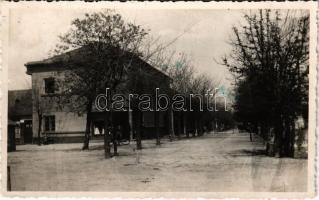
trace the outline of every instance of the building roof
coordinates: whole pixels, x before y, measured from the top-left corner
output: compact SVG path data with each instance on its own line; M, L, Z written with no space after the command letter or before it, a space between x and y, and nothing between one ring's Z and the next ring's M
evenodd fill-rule
M32 90L30 89L26 90L14 90L8 91L8 115L9 119L14 120L19 120L25 118L30 118L32 115Z
M67 61L70 58L77 61L77 62L81 62L83 63L90 59L89 57L89 53L88 52L90 51L88 47L84 46L61 54L43 60L37 61L32 61L25 64L25 65L27 69L27 74L31 75L34 71L39 71L37 70L43 71L52 70L63 69L63 63ZM169 77L166 73L159 69L151 65L140 57L129 52L123 52L127 55L135 58L136 60L137 61L141 63L145 66L149 67L149 69L168 77ZM121 50L114 48L110 49L110 53L121 51Z
M37 61L31 61L25 64L26 67L30 67L42 65L48 65L53 64L60 63L66 60L68 53L71 56L76 56L76 58L80 58L80 54L83 54L83 48L79 48L60 54L61 55L56 55L49 58Z

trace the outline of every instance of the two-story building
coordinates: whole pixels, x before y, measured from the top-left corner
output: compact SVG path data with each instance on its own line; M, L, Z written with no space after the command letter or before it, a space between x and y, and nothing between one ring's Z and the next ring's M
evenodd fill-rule
M66 69L63 61L65 56L64 53L41 61L29 62L25 64L27 71L26 73L32 77L32 111L33 137L36 141L40 135L40 138L49 137L55 142L82 142L86 126L86 114L79 114L68 109L57 109L57 103L53 101L51 97L57 95L59 90L56 83L57 80L63 78L63 73ZM155 130L154 112L143 112L141 121L134 112L126 112L116 112L114 115L116 125L121 126L122 134L122 138L127 139L131 139L135 137L135 132L140 124L142 127L142 138L153 138ZM160 80L162 86L169 89L170 78L164 73L149 64L137 56L136 62L131 71L132 73L138 69L143 71L147 76L150 81ZM91 132L91 136L96 136L104 134L103 126L103 122L105 115L101 112L94 111L92 115ZM167 112L161 112L159 116L159 125L162 134L168 134L168 123ZM73 50L75 55L80 50Z

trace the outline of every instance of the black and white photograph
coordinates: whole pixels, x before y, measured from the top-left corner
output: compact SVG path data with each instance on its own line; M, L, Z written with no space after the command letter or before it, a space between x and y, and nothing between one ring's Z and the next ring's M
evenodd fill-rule
M102 192L119 194L130 192L159 194L180 193L182 197L199 194L235 194L222 197L237 197L246 195L269 197L276 195L295 197L312 197L314 193L316 63L316 9L314 2L300 3L287 2L279 4L229 3L229 7L220 4L186 3L157 4L153 2L110 2L106 4L91 4L96 6L86 7L81 4L34 4L35 6L23 6L8 4L3 9L2 17L7 23L5 31L6 37L2 79L2 132L3 186L7 195L14 194L19 196L19 192L39 192L45 196L46 192Z

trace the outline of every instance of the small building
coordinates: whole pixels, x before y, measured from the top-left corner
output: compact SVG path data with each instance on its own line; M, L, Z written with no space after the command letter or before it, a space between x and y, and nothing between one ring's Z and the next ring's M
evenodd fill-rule
M8 138L15 138L15 144L29 144L33 143L32 124L32 89L26 90L16 90L8 91ZM14 134L14 137L11 135Z
M14 122L9 119L8 120L7 125L8 123L7 130L7 152L11 152L16 150L15 132L15 128L16 126L15 122Z

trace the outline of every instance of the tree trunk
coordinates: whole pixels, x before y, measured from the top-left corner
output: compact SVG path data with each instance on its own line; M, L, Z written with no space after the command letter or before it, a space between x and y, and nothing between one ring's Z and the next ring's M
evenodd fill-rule
M128 116L129 126L129 130L130 134L129 141L131 142L133 139L134 128L135 128L133 124L133 111L128 111Z
M294 141L295 139L294 120L290 118L292 117L287 117L287 119L285 121L285 132L284 143L283 156L292 157L294 156Z
M261 126L261 135L264 141L264 142L268 142L269 138L269 134L268 136L269 130L268 125L267 125L264 123L262 123Z
M38 123L39 121L38 126L38 142L37 140L38 145L41 145L41 134L42 120L42 114L38 112Z
M114 122L114 117L113 112L114 111L110 110L110 113L111 117L110 115L111 127L111 134L113 146L114 154L112 155L116 156L118 155L117 148L117 129Z
M291 120L291 126L292 130L291 131L290 150L290 155L288 156L293 157L294 157L294 153L295 147L294 149L295 145L295 121L293 120Z
M188 113L184 112L183 113L183 131L187 138L189 138L189 133L187 129L187 124L186 126L187 122L186 116L187 118L186 114Z
M203 136L204 132L203 134L203 121L201 117L199 120L199 134L197 135L202 136Z
M90 131L91 121L91 116L92 102L90 101L87 106L87 110L86 125L85 134L82 150L88 150L89 148Z
M159 122L159 113L158 111L154 111L155 113L155 121L156 135L156 145L160 145L161 144L160 141L160 137Z
M107 112L104 120L104 131L105 129L104 138L104 145L105 157L106 159L111 157L111 153L110 149L111 151L110 144L111 140L109 132L109 119L108 119L109 117Z
M170 141L173 141L174 137L175 139L174 124L174 114L172 110L173 109L169 109L168 114L169 118L168 116L169 120L169 135Z
M182 130L181 124L182 126L181 122L182 118L181 120L182 115L181 117L182 112L181 114L181 112L177 112L177 116L176 114L177 118L177 135L178 139L181 139L181 128Z
M84 141L83 145L82 150L87 150L89 149L89 145L90 129L91 121L90 117L90 113L87 114L86 125L85 134Z
M290 129L289 124L287 119L284 120L284 121L283 142L283 147L281 156L283 157L287 157L289 152L290 140Z
M114 154L112 155L117 156L118 156L117 147L117 142L118 142L116 138L117 137L116 133L114 136L114 132L116 131L113 131L113 139L112 143L113 143Z
M136 111L136 114L137 122L135 127L137 127L136 136L136 146L137 150L141 150L142 148L141 135L142 137L142 119L143 115L142 111Z
M197 126L198 122L196 118L194 121L194 126L193 135L191 136L196 137L196 134L198 134L198 124Z
M277 156L281 157L283 152L283 123L281 119L281 117L280 117L276 119L275 133L274 144L274 155Z

